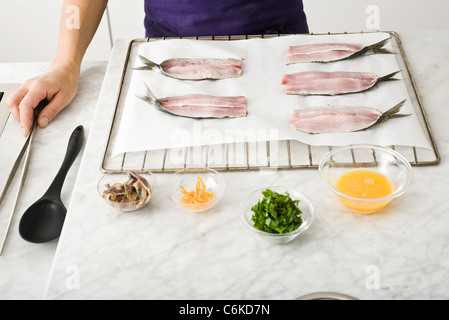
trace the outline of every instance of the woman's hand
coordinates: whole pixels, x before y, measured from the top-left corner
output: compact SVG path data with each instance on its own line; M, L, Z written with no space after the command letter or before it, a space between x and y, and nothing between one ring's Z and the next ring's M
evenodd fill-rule
M79 71L79 67L68 67L61 65L53 64L48 72L37 77L26 81L22 86L7 98L6 104L11 113L20 124L22 128L23 135L27 137L30 133L33 122L34 110L42 100L46 99L49 103L40 113L38 119L38 125L42 128L47 127L60 111L70 104L75 96L78 89Z
M42 100L46 99L48 104L40 113L38 120L38 125L43 128L47 126L61 110L65 108L74 98L78 89L81 61L97 29L106 8L108 0L99 0L95 1L85 0L64 0L59 32L57 52L49 71L42 75L27 81L6 100L6 104L13 115L20 123L24 137L29 135L33 122L34 110ZM78 20L74 26L66 21Z

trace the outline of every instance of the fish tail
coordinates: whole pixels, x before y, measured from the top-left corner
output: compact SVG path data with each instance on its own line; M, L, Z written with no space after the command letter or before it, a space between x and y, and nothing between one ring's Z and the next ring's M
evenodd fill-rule
M401 72L402 71L397 71L392 73L391 73L382 77L379 77L377 81L377 83L384 81L398 80L393 78L393 77Z
M147 84L146 87L146 94L143 96L139 96L137 97L148 103L152 105L158 110L162 112L169 113L168 111L164 109L148 86Z
M376 54L393 54L395 53L383 47L385 46L387 42L391 40L391 37L388 38L383 40L379 42L372 45L366 47L359 51L344 59L342 60L364 56Z
M139 57L144 64L144 66L139 67L135 67L134 70L149 70L160 71L160 66L141 55L139 55Z
M396 53L388 49L384 48L380 48L376 49L373 53L374 54L396 54Z
M383 47L393 38L390 37L388 38L383 40L379 42L367 47L367 51L366 54L393 54L395 53Z
M410 116L410 114L398 114L405 103L406 101L407 100L403 100L403 101L393 107L382 114L382 115L374 125L384 122L390 119L399 118Z

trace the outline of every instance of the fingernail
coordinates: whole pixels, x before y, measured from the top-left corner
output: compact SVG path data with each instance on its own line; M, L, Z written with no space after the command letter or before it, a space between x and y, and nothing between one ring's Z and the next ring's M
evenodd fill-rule
M28 132L27 128L23 127L22 128L22 132L24 137L27 137L28 136Z
M44 128L48 126L50 122L48 118L45 116L43 116L41 120L41 124L42 128Z

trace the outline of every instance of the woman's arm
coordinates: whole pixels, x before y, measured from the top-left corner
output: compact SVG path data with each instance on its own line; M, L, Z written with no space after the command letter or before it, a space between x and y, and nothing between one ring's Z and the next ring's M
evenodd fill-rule
M8 97L6 104L12 114L20 123L24 136L29 136L33 119L33 109L45 98L49 103L41 112L38 119L39 127L46 127L62 109L66 107L75 97L78 87L81 63L85 53L98 27L109 0L65 0L63 5L56 56L51 64L48 72L35 78L27 80L19 89Z

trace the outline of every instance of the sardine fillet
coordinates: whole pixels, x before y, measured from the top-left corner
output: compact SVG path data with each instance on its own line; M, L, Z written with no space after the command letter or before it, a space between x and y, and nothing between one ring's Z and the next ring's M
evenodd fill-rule
M349 57L365 48L365 45L351 44L336 44L327 43L323 44L317 44L297 46L290 47L287 53L287 60L289 64L297 63L318 62L328 62L341 60Z
M343 72L302 72L284 76L282 83L285 87L285 91L287 94L310 95L336 95L340 94L361 92L370 89L377 83L378 79L377 75L369 73Z
M221 97L195 94L197 95L189 95L159 99L158 101L162 108L167 112L175 115L193 118L222 118L229 117L234 118L247 116L247 105L246 98L242 96L232 97Z
M180 79L192 80L211 79L222 79L240 77L242 74L242 67L243 59L171 59L163 62L161 65L163 72L172 77Z
M376 109L364 107L349 107L341 106L339 107L318 107L299 110L294 111L290 121L290 124L293 129L304 132L313 134L324 133L343 133L359 131L370 127L377 123L377 122L383 114Z
M393 53L384 47L391 38L390 37L379 42L369 45L341 43L326 43L306 45L294 46L290 47L287 53L287 59L289 64L298 63L325 62L333 62L355 57L373 54L380 54Z

